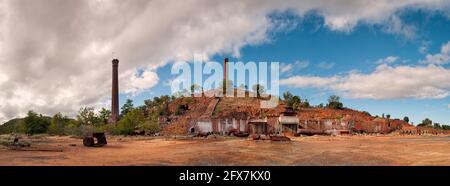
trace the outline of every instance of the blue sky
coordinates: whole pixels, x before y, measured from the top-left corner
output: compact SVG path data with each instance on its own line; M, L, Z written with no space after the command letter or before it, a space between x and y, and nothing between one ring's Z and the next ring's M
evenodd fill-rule
M379 64L379 60L393 55L398 59L390 66L425 66L418 61L425 59L426 55L440 52L442 45L450 41L450 20L446 16L433 12L417 11L403 11L400 17L405 25L410 25L414 27L414 36L410 38L400 34L387 32L383 27L364 24L359 24L349 32L334 31L324 26L324 20L321 16L311 13L301 18L287 13L275 17L279 19L289 19L298 24L285 31L271 33L271 40L259 45L246 46L241 49L239 58L231 57L231 61L276 61L284 65L292 64L292 69L285 73L281 73L280 79L285 79L296 75L305 76L331 77L337 75L347 74L352 71L357 71L363 74L371 74ZM373 115L390 114L395 118L402 118L407 115L414 123L418 123L425 118L430 118L434 121L446 124L450 123L449 97L441 98L396 98L388 99L348 98L336 91L313 87L295 87L283 85L280 92L288 91L307 99L314 105L326 102L328 96L336 94L341 96L346 107L369 112ZM171 63L158 69L159 83L148 91L132 98L136 105L141 105L145 99L165 94L170 94L170 86L167 86L167 81L176 77L170 74ZM219 62L231 55L215 55L211 59ZM121 94L121 103L130 96ZM443 68L448 68L449 64L443 64ZM389 82L385 83L389 87Z

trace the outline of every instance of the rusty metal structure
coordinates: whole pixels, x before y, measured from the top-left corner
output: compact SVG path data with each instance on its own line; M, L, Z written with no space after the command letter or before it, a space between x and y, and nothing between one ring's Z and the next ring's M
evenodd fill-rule
M101 147L107 144L107 142L105 134L106 133L100 132L96 133L92 133L92 136L85 136L83 139L83 145L89 147Z

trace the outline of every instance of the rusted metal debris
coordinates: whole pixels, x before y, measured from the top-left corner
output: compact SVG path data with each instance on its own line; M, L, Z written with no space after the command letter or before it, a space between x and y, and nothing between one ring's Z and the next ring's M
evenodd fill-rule
M11 147L8 149L12 150L21 151L34 151L49 152L63 152L63 150L61 149L49 149L33 148L23 148Z
M254 134L250 136L253 138L251 139L256 140L260 140L261 139L259 134Z
M19 141L19 138L18 137L14 137L14 139L9 139L5 141L2 140L0 143L0 144L5 146L8 147L19 147L17 148L26 147L30 147L31 145L32 144L26 141Z
M324 130L320 130L308 129L299 129L298 132L299 135L306 135L310 136L315 135L324 135L326 134Z
M232 134L237 137L248 137L250 134L247 132L233 132Z
M145 130L141 130L138 129L134 130L134 131L130 133L130 135L135 136L141 136L146 135L146 134Z
M89 147L101 147L107 144L107 142L106 138L105 133L101 132L102 133L93 133L92 136L88 136L84 137L83 141L83 145ZM97 142L97 143L95 142L96 140Z
M285 136L275 135L271 135L270 138L272 141L291 141L290 138L289 138Z
M348 130L326 130L308 129L299 129L297 133L297 137L299 135L305 135L309 136L316 135L350 135L350 131Z
M253 140L271 140L269 135L261 134L252 134L251 137Z

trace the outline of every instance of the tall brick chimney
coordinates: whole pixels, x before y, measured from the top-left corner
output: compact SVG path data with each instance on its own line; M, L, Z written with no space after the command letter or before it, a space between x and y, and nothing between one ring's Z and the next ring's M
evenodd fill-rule
M117 59L113 59L112 62L112 91L111 110L111 115L109 119L109 123L115 124L119 119L119 95L118 90L119 92L118 77L118 70L119 60Z
M224 60L224 75L223 80L224 84L223 85L223 92L224 96L226 95L227 83L228 79L227 74L227 69L229 60L230 59L226 58Z
M226 57L224 60L224 81L226 82L228 80L227 75L227 64L229 61L228 57L227 59Z

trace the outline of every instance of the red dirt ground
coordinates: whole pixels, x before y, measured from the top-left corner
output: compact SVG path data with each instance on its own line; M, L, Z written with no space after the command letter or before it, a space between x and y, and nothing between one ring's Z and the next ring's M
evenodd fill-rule
M310 137L294 137L291 142L254 141L246 139L231 138L211 139L197 139L185 140L169 138L131 137L110 137L107 146L99 148L90 148L82 146L82 140L68 137L44 137L36 139L23 139L32 141L32 150L62 150L62 152L24 151L12 150L0 145L0 165L100 165L270 165L386 165L450 165L450 136L341 136L337 137L325 136L314 136Z

